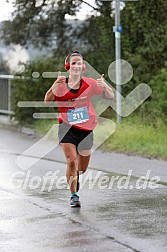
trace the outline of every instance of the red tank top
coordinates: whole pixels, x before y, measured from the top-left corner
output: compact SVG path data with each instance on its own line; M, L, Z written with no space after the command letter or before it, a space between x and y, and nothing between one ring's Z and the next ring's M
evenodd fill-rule
M91 101L92 97L96 95L101 95L103 92L103 88L99 87L97 84L95 79L90 78L82 77L81 81L81 85L79 89L77 90L72 89L70 90L67 83L64 84L59 86L56 91L55 98L55 99L57 103L60 114L59 115L58 121L60 122L64 121L64 122L73 126L74 127L86 130L93 130L95 127L97 123L96 118L96 114Z

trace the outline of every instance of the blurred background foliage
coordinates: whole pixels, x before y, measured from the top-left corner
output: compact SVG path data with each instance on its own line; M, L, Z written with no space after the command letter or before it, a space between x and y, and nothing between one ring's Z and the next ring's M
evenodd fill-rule
M40 112L41 108L18 108L17 104L19 100L26 101L42 101L47 90L53 83L54 79L45 79L41 77L37 79L32 79L32 72L37 72L41 73L47 71L63 71L64 59L68 53L74 50L79 50L84 56L85 60L89 62L99 73L104 73L107 80L111 82L107 75L108 68L111 62L115 61L115 42L113 30L114 22L110 2L95 1L96 5L92 5L92 12L83 20L76 19L75 15L81 8L84 1L80 0L59 0L55 1L45 0L18 0L13 2L15 3L15 11L13 12L12 19L3 22L0 35L5 45L18 44L27 47L31 45L40 50L46 47L52 51L52 55L26 64L25 69L22 73L16 73L17 76L24 76L24 78L13 81L13 98L15 115L17 120L22 123L32 123L32 112ZM166 19L167 7L166 0L151 0L149 1L141 0L136 2L126 2L126 7L121 13L121 21L123 28L121 43L122 43L122 58L130 63L134 70L134 75L132 80L127 84L123 86L123 95L126 96L136 86L141 83L145 83L149 84L152 90L152 94L145 103L140 106L135 113L147 123L150 122L156 127L159 119L166 123L167 101L167 60L166 56L167 50L167 17ZM104 114L106 117L110 117L110 110ZM87 3L90 8L91 3ZM115 83L111 84L115 87ZM112 116L116 116L113 112Z

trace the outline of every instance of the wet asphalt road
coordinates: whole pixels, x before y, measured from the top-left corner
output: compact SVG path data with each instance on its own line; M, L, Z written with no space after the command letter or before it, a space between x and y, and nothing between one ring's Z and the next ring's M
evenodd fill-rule
M167 162L154 160L144 159L137 157L130 157L120 154L116 154L102 153L98 151L93 154L89 170L86 174L81 177L81 184L80 197L82 205L81 209L71 209L69 206L69 191L64 177L66 167L64 161L64 157L59 147L49 152L43 159L39 160L36 154L28 156L25 155L21 158L27 163L35 160L34 164L28 169L23 169L18 166L18 159L20 154L39 140L39 136L22 134L16 132L0 129L0 239L0 251L52 251L79 252L86 251L97 252L99 251L128 252L132 251L163 252L167 251L167 201L166 186L159 184L149 184L157 188L153 189L149 188L148 183L145 189L137 189L137 185L144 185L142 181L139 182L138 177L145 175L149 169L149 179L154 176L159 176L161 181L166 182L167 174ZM118 180L131 169L133 170L127 189L124 188L125 181ZM51 149L55 143L46 140L46 146Z

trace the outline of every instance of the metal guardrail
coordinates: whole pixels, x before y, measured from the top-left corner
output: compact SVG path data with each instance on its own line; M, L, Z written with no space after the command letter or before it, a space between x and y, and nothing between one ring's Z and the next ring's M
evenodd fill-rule
M0 75L0 113L5 114L11 115L15 113L12 111L11 96L11 80L15 78L14 77L13 75Z

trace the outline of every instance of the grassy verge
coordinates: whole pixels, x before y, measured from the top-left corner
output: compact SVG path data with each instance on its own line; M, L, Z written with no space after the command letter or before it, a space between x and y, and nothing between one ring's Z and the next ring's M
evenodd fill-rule
M167 130L163 124L159 125L156 129L151 125L147 125L137 122L125 121L120 125L116 125L116 130L112 136L108 138L102 146L103 149L108 151L113 150L121 152L137 154L148 157L167 159Z
M167 129L163 123L159 123L155 129L151 124L147 125L143 123L138 119L132 120L124 119L122 124L118 125L115 121L116 127L116 131L99 147L102 149L108 151L113 151L126 153L131 154L135 154L147 157L152 157L156 158L167 159ZM36 130L42 134L46 134L55 122L55 120L41 120L36 122L34 126ZM110 131L110 124L107 126L99 128L96 133L96 139L101 139L105 132ZM51 138L55 139L56 135L53 131L53 136L51 133L50 136ZM111 126L112 128L112 123Z

